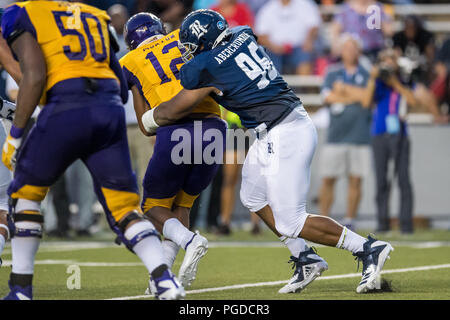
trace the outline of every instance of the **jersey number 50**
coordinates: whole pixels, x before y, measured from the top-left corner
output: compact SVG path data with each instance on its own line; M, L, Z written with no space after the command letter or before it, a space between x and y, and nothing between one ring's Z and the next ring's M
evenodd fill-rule
M107 58L107 54L102 27L97 17L89 13L81 12L80 15L80 19L83 25L83 28L88 40L90 51L93 58L98 62L103 62ZM73 16L73 13L65 11L53 11L54 18L62 36L77 36L80 44L81 51L77 52L72 52L70 46L64 46L63 49L65 54L69 60L84 60L87 53L87 49L84 36L74 28L66 28L63 23L62 17L69 17ZM97 39L100 38L102 50L99 54L96 50L96 44L88 23L88 19L95 20L98 34Z
M263 89L269 85L270 81L275 79L278 74L277 70L274 68L273 63L268 57L263 54L262 59L257 52L261 50L255 42L251 42L248 48L251 55L253 59L245 53L241 52L235 58L237 65L243 70L250 80L254 80L261 76L262 76L260 80L257 84L259 89Z

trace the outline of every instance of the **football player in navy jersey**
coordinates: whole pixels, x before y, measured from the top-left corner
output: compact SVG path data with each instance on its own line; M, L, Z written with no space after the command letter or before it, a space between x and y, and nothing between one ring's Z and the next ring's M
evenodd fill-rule
M349 230L328 217L310 214L306 210L306 199L309 185L310 167L317 142L316 130L301 102L276 70L263 48L258 45L256 37L249 27L228 28L227 21L219 14L210 10L196 10L185 18L180 29L180 46L184 50L183 57L187 62L180 70L181 85L185 88L172 99L145 113L142 118L144 126L148 132L154 132L159 126L168 125L190 113L193 107L207 95L212 95L217 102L229 110L238 114L244 126L255 129L257 138L250 148L243 167L242 182L240 194L242 203L251 211L257 213L290 249L295 267L294 275L280 293L298 292L328 268L327 263L305 244L304 239L320 244L346 249L363 262L362 279L357 288L357 293L366 292L379 286L381 269L393 248L389 243L369 237L365 238Z

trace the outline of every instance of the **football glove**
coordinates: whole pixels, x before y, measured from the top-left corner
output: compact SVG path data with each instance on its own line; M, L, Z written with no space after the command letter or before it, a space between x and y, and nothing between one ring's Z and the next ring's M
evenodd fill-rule
M16 159L17 151L19 148L22 142L22 138L14 138L9 134L5 142L4 141L2 156L2 161L7 168L12 171L13 171L16 163Z
M12 121L15 113L16 107L17 106L13 103L3 99L0 99L0 118Z

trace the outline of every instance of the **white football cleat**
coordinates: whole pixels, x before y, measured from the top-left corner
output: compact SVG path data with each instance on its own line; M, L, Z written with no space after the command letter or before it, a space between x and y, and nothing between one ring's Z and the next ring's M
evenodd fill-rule
M287 284L279 290L279 293L294 293L298 292L302 290L325 271L328 270L328 265L325 260L316 253L312 247L307 251L301 252L298 258L291 256L291 260L288 262L293 262L293 268L295 268L294 274Z
M389 259L389 253L395 249L387 242L376 240L369 235L367 240L364 244L363 251L353 254L358 260L362 261L363 265L362 278L356 290L357 293L365 293L371 290L381 288L381 271L387 259Z
M179 270L179 278L183 287L188 287L196 277L198 266L200 260L206 253L208 249L208 240L204 237L197 233L196 233L191 241L187 246L184 258L181 266Z

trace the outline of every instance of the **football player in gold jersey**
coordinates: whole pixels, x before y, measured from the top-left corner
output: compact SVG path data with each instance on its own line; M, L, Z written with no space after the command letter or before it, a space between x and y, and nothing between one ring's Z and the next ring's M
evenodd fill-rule
M209 244L206 238L189 230L189 211L198 195L208 186L215 175L219 165L223 158L226 130L226 124L220 117L220 107L210 96L199 103L190 115L156 132L156 142L154 152L148 166L143 183L144 195L142 207L144 213L164 236L163 246L167 265L172 265L180 247L187 251L179 272L179 278L183 286L189 286L196 276L198 262L206 253ZM183 63L178 45L178 30L167 35L160 19L153 14L139 13L128 20L125 29L125 39L130 50L120 61L129 87L132 91L135 109L141 130L145 135L149 135L142 124L142 116L151 108L157 107L161 103L169 100L182 90L179 78L179 69ZM180 136L187 137L188 149L194 152L182 151L182 162L178 161ZM213 144L217 146L212 157L219 161L209 161L205 157L205 153ZM214 139L206 137L213 132ZM152 276L149 283L152 292Z
M176 299L184 297L184 290L164 262L163 251L158 233L150 221L143 217L139 204L139 197L136 179L132 171L128 147L123 103L128 99L128 93L122 71L113 51L114 41L109 30L110 18L105 12L84 4L59 1L28 1L13 4L6 9L2 18L2 34L20 64L22 74L17 101L17 107L11 130L3 148L2 161L9 169L15 169L14 178L8 189L10 204L8 222L11 236L12 258L12 270L9 283L10 293L4 298L15 300L32 299L32 282L34 270L34 260L42 234L43 217L40 211L40 205L50 187L72 162L79 159L84 162L93 177L96 194L102 204L110 226L124 244L140 258L155 280L158 298L163 299ZM27 138L23 139L24 128L40 100L43 107L38 119Z

